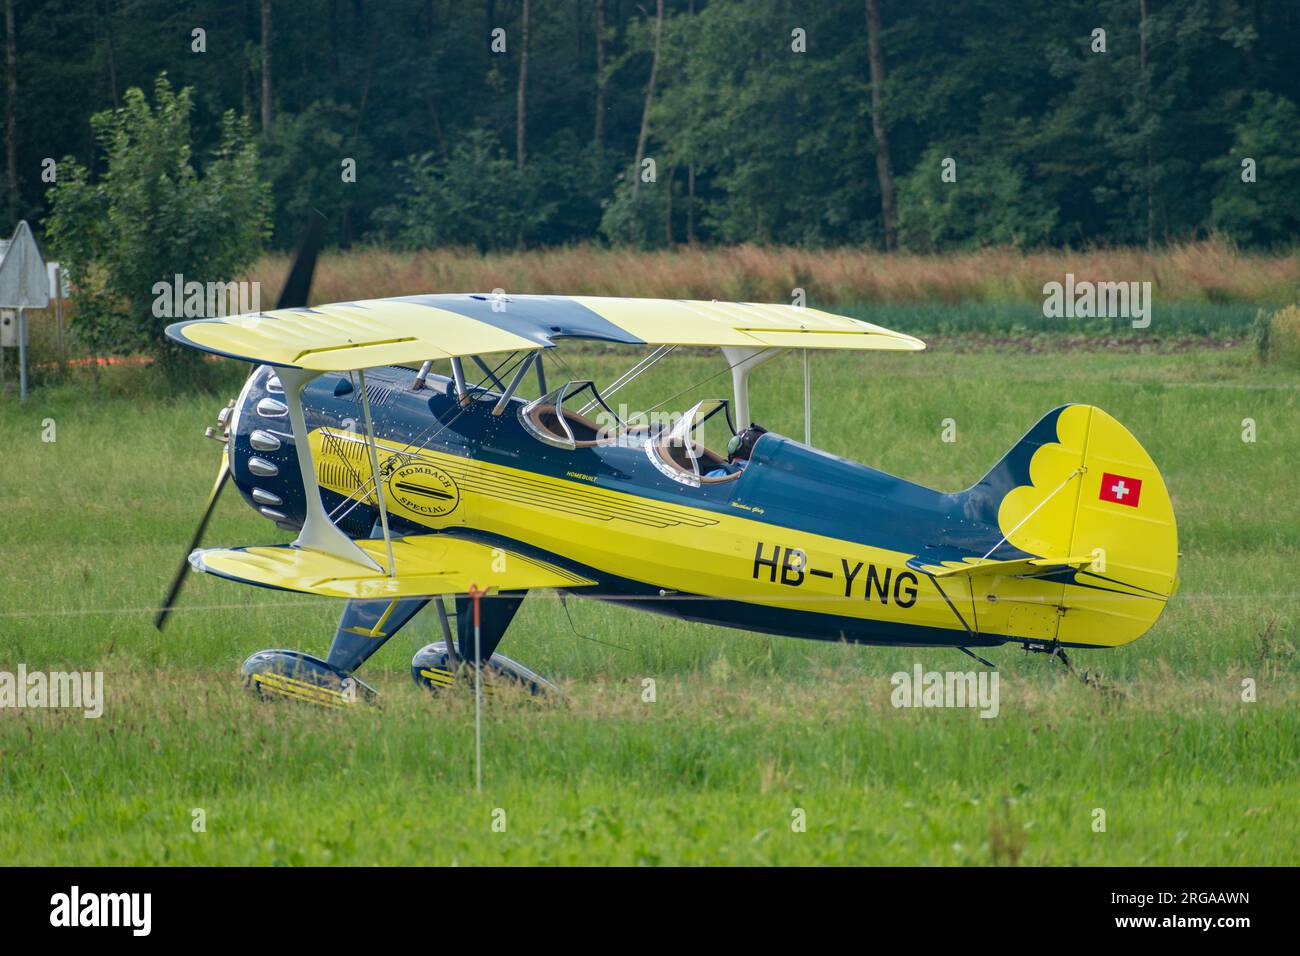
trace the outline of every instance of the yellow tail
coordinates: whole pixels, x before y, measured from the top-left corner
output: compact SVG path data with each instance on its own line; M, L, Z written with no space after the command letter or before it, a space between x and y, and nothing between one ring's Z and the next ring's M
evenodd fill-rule
M1152 459L1126 428L1100 408L1072 404L1057 411L1055 440L1035 445L1029 463L1030 484L1020 484L1006 492L998 509L998 522L1009 543L1024 551L1049 558L1092 557L1091 563L1081 567L1060 567L1038 579L1062 585L1055 639L1069 645L1116 646L1136 640L1154 624L1177 585L1177 529L1168 490Z

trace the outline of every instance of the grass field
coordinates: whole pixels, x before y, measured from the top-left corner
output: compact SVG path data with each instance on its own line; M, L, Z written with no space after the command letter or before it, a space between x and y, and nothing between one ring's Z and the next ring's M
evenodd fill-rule
M590 602L531 595L501 650L560 683L564 698L540 703L499 693L485 716L485 792L473 792L472 705L464 694L426 700L408 678L409 655L436 636L434 623L417 618L362 671L385 697L381 708L332 714L254 702L236 686L239 661L264 646L326 651L338 605L194 576L165 636L149 620L199 511L216 464L217 446L199 436L232 391L167 400L131 398L114 376L141 376L140 369L105 369L101 393L43 389L24 407L0 402L0 541L0 668L104 670L108 705L97 721L66 711L0 710L0 860L13 864L287 863L1300 864L1300 599L1294 582L1300 544L1295 468L1300 458L1300 400L1295 373L1256 365L1248 348L980 348L944 339L927 354L815 357L814 443L905 477L949 490L971 484L1044 412L1065 401L1092 401L1126 423L1163 469L1180 523L1182 589L1151 634L1121 650L1076 654L1113 692L1085 686L1038 656L1000 649L1001 713L992 720L966 710L898 710L889 705L891 672L975 666L958 652L823 645L692 625ZM802 435L800 366L790 357L755 373L754 417L775 430ZM716 355L676 355L621 396L642 409L724 369ZM208 543L267 543L288 539L229 495L208 532ZM628 362L622 352L565 350L573 369L606 382ZM728 392L725 374L680 395L669 407ZM943 419L956 419L958 441L940 441ZM657 702L642 702L643 679L656 680ZM1258 701L1242 702L1242 680L1256 681ZM193 809L206 811L206 833L191 830ZM54 419L58 441L41 442L44 420ZM1244 418L1256 422L1257 441L1242 442ZM806 833L791 830L795 809L806 813ZM1106 832L1093 832L1094 810L1105 810Z

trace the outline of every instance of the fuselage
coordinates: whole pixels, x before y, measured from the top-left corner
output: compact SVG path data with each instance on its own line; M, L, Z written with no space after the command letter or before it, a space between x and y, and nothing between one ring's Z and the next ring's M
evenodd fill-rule
M1023 618L1011 626L1008 604L985 600L966 579L939 581L914 564L919 553L957 560L984 555L1003 539L996 510L971 492L941 493L769 432L758 441L749 466L734 480L693 485L674 478L645 435L627 435L584 447L562 448L540 441L519 419L525 401L513 398L495 415L500 393L489 392L463 406L439 375L415 391L415 371L387 366L366 372L384 499L393 535L436 532L463 535L549 560L599 582L586 595L701 622L784 635L875 644L971 646L1050 637ZM302 393L312 454L325 505L340 528L353 537L374 536L378 511L356 375L326 373ZM251 377L235 408L229 448L233 478L248 502L284 530L297 530L304 516L303 488L289 424L273 370L264 366Z

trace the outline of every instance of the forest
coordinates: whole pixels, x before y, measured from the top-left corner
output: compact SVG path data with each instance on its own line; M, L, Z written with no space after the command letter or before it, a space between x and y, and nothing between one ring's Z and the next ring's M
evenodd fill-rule
M1243 246L1286 247L1300 226L1300 6L1289 0L1052 0L1042 3L924 0L293 0L171 3L164 0L4 0L4 209L8 220L29 219L40 234L53 187L71 159L92 179L106 172L92 115L124 107L130 88L188 90L192 162L201 171L228 132L227 113L243 119L268 196L266 245L288 248L310 206L326 212L332 245L501 250L592 242L648 248L745 243L938 251L989 246L1036 248L1163 244L1219 235Z

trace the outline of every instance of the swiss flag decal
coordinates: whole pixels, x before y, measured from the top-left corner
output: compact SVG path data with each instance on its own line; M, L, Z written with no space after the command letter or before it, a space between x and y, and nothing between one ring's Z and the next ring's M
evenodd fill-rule
M1100 491L1100 500L1137 507L1140 499L1142 483L1140 479L1103 472Z

